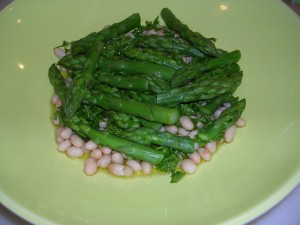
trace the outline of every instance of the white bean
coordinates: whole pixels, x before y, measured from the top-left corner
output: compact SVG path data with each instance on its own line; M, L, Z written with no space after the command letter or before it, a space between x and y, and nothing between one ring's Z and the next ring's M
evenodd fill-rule
M198 151L198 152L201 157L202 158L206 161L212 160L211 159L211 155L209 151L207 149L203 148L199 148Z
M200 129L203 127L203 123L199 121L197 123L197 128Z
M54 94L51 99L53 105L57 104L56 103L59 99L58 95Z
M213 115L215 116L213 117L217 119L218 117L219 119L219 117L223 111L222 109L219 109L215 111Z
M178 128L174 125L168 125L166 126L165 127L165 131L170 132L168 133L176 134L178 132Z
M184 129L189 130L189 131L194 129L194 125L192 121L189 117L185 116L181 116L179 120L179 121L181 125Z
M189 156L189 160L190 159L195 163L197 164L201 162L201 158L199 154L198 155L198 151L197 153L196 151L188 155Z
M238 127L242 127L246 126L246 120L242 118L239 118L236 122L235 126L236 125Z
M225 131L224 138L227 143L228 141L228 143L233 141L236 131L236 129L237 129L235 125L234 125L230 127Z
M108 171L112 174L118 176L122 176L126 175L124 173L125 166L121 164L110 164L108 167Z
M57 108L63 105L62 104L62 103L60 99L58 99L55 104L56 109Z
M77 147L81 148L83 146L84 142L78 135L72 135L70 138L71 143L76 147Z
M125 166L124 171L124 176L127 177L132 177L134 173L132 168L128 166Z
M126 163L128 166L132 168L134 172L140 172L142 169L141 165L138 161L134 160L127 160Z
M112 149L108 147L104 146L100 148L103 154L107 155L111 153L112 151Z
M52 51L54 51L54 55L58 57L59 59L63 58L66 54L66 53L63 49L59 48L56 48Z
M159 132L165 132L166 131L164 126L162 126L159 130Z
M53 119L52 121L53 125L58 126L60 125L60 123L59 119Z
M71 144L70 140L63 140L63 141L59 143L57 147L58 151L63 152L65 152L71 145Z
M93 150L97 148L97 144L95 143L91 140L90 140L86 142L85 147L87 150Z
M97 162L98 167L102 168L106 168L111 162L111 155L103 155Z
M205 147L210 153L214 153L216 150L216 148L217 146L215 141L211 142L210 142L205 145Z
M93 149L90 154L90 156L91 158L99 160L102 156L102 151L99 149Z
M179 128L178 130L178 134L184 136L188 136L189 134L189 132L183 128Z
M77 147L73 146L70 146L67 150L67 155L72 158L81 158L79 157L83 156L84 152L82 148Z
M184 159L181 164L181 167L186 173L191 174L195 173L197 169L197 166L196 165L192 160L188 159Z
M192 130L194 131L189 132L188 136L192 139L194 139L198 132L197 130Z
M84 169L83 169L85 174L89 176L90 176L96 173L97 171L97 167L98 169L97 165L96 160L92 158L87 158L85 161L84 165Z
M143 161L141 164L143 173L147 175L149 175L151 173L152 169L152 165L150 163L146 162Z
M123 156L120 154L122 153L116 152L112 154L112 162L114 163L118 163L123 164L124 162Z
M71 129L67 127L62 129L61 128L60 135L63 139L70 139L71 136L73 132L72 129Z
M60 143L66 139L64 139L59 135L59 132L56 136L56 142L59 143ZM61 129L60 127L59 129Z

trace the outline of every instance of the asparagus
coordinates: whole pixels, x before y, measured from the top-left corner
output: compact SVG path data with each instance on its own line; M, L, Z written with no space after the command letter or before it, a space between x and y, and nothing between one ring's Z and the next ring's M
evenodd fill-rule
M173 30L179 34L179 36L188 41L192 44L198 49L202 52L210 56L216 56L219 54L218 53L215 46L210 40L210 39L205 38L204 36L197 32L192 31L188 26L184 24L173 14L171 10L167 8L163 8L161 11L161 16L167 26L172 30Z
M93 94L88 91L85 96L85 101L90 104L97 105L107 109L110 109L130 114L143 118L147 120L161 123L166 124L173 124L177 122L179 118L179 111L174 108L164 107L153 104L146 103L137 101L132 99L128 99L113 97L108 94L102 93L97 93Z
M187 83L191 81L198 76L201 76L204 72L209 71L213 69L237 63L240 59L241 58L241 54L239 50L236 50L229 53L223 55L219 57L211 59L205 62L201 63L193 64L195 65L188 66L176 72L172 78L171 83L171 87L175 87L182 86Z
M168 147L184 153L190 153L194 152L195 143L191 138L187 137L176 136L166 132L157 132L153 130L145 128L139 128L130 131L126 130L126 131L115 130L117 136L120 136L128 140L129 140L142 144L147 145L151 145L155 144L156 145Z
M104 131L100 131L95 129L84 123L77 124L72 122L68 125L76 132L83 134L87 137L92 140L97 144L107 146L117 151L125 154L134 158L148 162L155 165L159 163L163 160L164 156L163 152L150 147L133 142L113 135L108 132Z
M218 140L222 139L223 135L226 130L226 129L235 124L235 123L240 117L245 108L246 104L246 100L242 98L242 100L232 103L230 107L223 111L219 118L213 121L207 126L200 130L198 134L196 139L202 144L216 140Z
M172 89L168 91L158 94L156 100L158 105L176 106L181 103L185 103L204 100L210 100L218 96L227 92L233 93L240 84L242 79L243 74L241 70L237 72L234 72L231 76L227 77L228 76L216 76L204 77L207 79L200 80L195 83L181 87Z
M147 62L143 61L134 61L118 60L114 60L108 59L101 57L98 63L98 68L108 72L115 71L134 74L152 74L166 81L170 81L172 77L175 73L177 70L171 67L166 66Z
M159 65L164 65L175 68L175 69L179 69L184 65L182 59L179 59L179 58L176 60L169 56L161 52L156 51L152 49L145 49L145 48L141 50L141 49L134 48L132 47L133 48L128 48L123 51L123 54L127 57L137 61L146 61L152 63L161 64Z
M113 75L112 73L102 72L98 72L94 74L95 78L93 82L94 84L99 82L100 83L104 83L117 88L133 90L140 91L145 91L149 90L149 83L148 78L135 76L136 77L130 76L123 76Z
M201 58L206 58L205 54L204 54L200 51L194 47L188 44L183 43L183 42L178 39L169 37L153 35L148 35L146 36L141 36L137 38L136 45L138 46L145 47L149 47L162 51L172 52L178 54L184 54L190 56L195 56Z
M80 76L76 76L73 80L71 84L66 93L65 100L65 104L63 105L65 113L68 118L71 118L78 109L80 106L85 94L87 90L87 88L92 79L94 70L95 70L97 64L97 60L100 54L103 47L103 42L102 44L101 38L97 38L89 51L87 59L85 61L83 71L82 71Z
M54 65L56 64L52 64L49 69L48 72L48 77L50 81L50 82L54 88L55 93L56 93L63 104L64 104L66 92L66 86L65 81L62 75L61 74L60 70Z
M96 39L99 38L101 42L106 42L121 35L130 31L135 28L140 26L141 19L139 14L135 13L130 16L124 20L118 23L113 24L110 26L98 32L98 33L94 32L79 40L72 43L71 48L71 54L75 56L76 55L85 54L88 49L90 49Z

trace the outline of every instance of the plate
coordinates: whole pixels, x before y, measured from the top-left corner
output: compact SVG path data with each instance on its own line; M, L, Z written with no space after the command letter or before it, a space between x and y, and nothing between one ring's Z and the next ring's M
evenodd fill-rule
M300 39L299 18L294 14L280 1L191 1L140 1L136 0L128 1L115 0L107 1L53 1L49 2L27 1L15 1L0 13L1 40L0 47L1 68L0 97L0 140L1 146L0 169L0 202L22 217L36 224L132 224L242 224L265 212L289 193L292 188L300 181L300 154L298 141L300 130L300 107L299 103L300 91L299 61L300 55ZM228 50L240 49L242 53L240 65L244 72L243 82L236 94L247 99L247 107L243 115L248 124L245 128L239 129L234 142L218 149L211 162L200 165L197 174L188 177L176 184L169 184L169 176L159 175L129 179L117 179L105 173L100 173L91 177L85 176L82 170L83 164L82 160L72 160L57 152L54 137L54 129L50 121L50 100L53 90L48 80L47 73L50 64L56 60L52 53L52 48L58 45L64 40L75 40L106 25L119 21L136 12L140 13L143 21L154 19L165 6L169 7L178 17L192 28L209 37L216 37L218 47Z

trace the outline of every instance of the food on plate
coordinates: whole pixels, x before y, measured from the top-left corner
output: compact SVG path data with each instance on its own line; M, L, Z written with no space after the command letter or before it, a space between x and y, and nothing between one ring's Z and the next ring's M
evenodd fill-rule
M241 56L240 50L228 51L216 48L214 38L207 38L198 32L193 31L176 17L170 9L163 8L160 15L165 25L160 23L159 17L142 25L140 15L136 13L121 21L106 27L98 32L94 32L78 40L70 42L64 41L62 45L54 49L54 54L60 59L49 67L48 76L55 92L52 98L54 107L53 122L57 127L57 138L58 150L65 153L71 158L81 158L85 160L83 170L86 175L93 175L103 170L120 177L131 177L136 174L144 174L148 176L155 170L165 172L171 175L171 182L176 183L186 174L194 174L202 161L209 161L216 150L219 144L232 142L237 129L246 125L246 121L241 117L246 105L246 100L233 95L242 81L243 73L238 64Z

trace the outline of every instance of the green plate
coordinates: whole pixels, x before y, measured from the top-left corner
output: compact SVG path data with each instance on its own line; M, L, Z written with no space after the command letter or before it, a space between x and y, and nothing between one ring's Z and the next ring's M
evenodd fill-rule
M116 0L104 1L56 0L52 1L16 1L0 12L0 57L1 61L0 74L0 151L0 202L22 217L36 224L69 224L74 225L93 224L145 224L173 224L239 224L244 223L263 213L287 195L300 180L300 151L298 142L300 131L300 75L300 22L299 18L280 1L221 1L217 0L195 1L160 0L144 1L135 0L127 1ZM209 37L217 37L217 47L229 50L239 49L242 53L241 67L244 71L244 79L236 94L246 98L248 104L243 116L248 122L247 128L239 129L233 143L222 146L214 156L212 162L201 164L196 175L188 176L178 184L169 184L169 176L157 175L150 177L138 177L128 180L115 178L103 172L89 178L83 174L83 160L72 160L57 151L54 136L54 129L50 121L50 99L53 91L47 76L48 67L56 60L52 53L52 48L58 45L64 40L73 40L100 29L104 26L121 20L136 12L140 12L143 20L153 20L166 5L180 18L193 29L199 31Z

